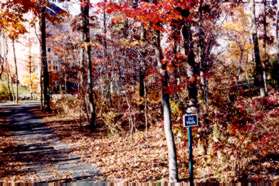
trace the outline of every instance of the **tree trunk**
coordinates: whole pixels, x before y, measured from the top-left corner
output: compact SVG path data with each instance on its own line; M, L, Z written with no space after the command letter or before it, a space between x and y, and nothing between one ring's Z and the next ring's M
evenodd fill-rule
M143 64L140 64L139 79L139 93L140 97L144 98L145 94L145 81L144 83L145 74Z
M43 97L43 107L42 105L43 110L47 112L51 112L50 103L49 81L49 77L47 59L46 38L46 17L45 12L46 8L43 0L43 7L41 8L40 17L40 25L41 39L41 56L42 74L42 79Z
M205 35L203 27L203 13L202 9L204 0L200 0L199 11L199 38L200 56L200 80L201 82L204 102L207 108L208 100L208 81L206 75L205 75L207 71L207 63L206 54L205 39Z
M263 97L266 95L264 79L264 74L265 74L263 65L260 58L260 53L258 35L257 31L256 18L256 11L255 0L253 0L251 1L252 5L252 14L253 16L252 21L253 27L252 32L252 36L254 47L254 56L256 65L255 72L255 79L254 77L255 82L255 86L259 88L260 90L260 96Z
M16 96L15 101L18 105L19 99L18 101L19 97L19 93L18 88L19 84L18 75L18 68L16 54L15 45L15 41L13 38L12 41L13 55L15 68L16 82Z
M67 73L65 73L64 79L64 83L65 89L64 87L65 91L64 89L66 95L68 91L67 88Z
M43 109L44 111L44 98L43 89L44 91L43 82L43 72L42 67L41 65L40 74L40 100L41 106L40 106L42 111Z
M158 64L161 69L162 83L162 102L163 116L164 128L167 144L168 154L169 174L169 181L173 183L178 181L178 175L177 162L176 149L174 140L174 136L172 130L171 114L171 110L169 100L170 97L168 91L169 82L169 77L168 73L166 69L166 65L162 63L163 55L161 45L161 40L160 33L161 32L157 31L157 39L156 44L157 52Z
M209 130L210 126L208 118L208 78L206 75L208 71L208 62L207 62L210 51L211 40L210 40L206 43L204 29L204 11L203 13L204 0L200 0L199 3L199 30L198 34L199 40L199 49L200 65L199 63L200 71L200 75L201 93L203 100L203 108L201 113L203 116L203 124L202 124L205 128L207 130L202 130L198 133L203 136L205 138L198 141L198 144L203 150L204 148L203 155L206 155L208 151L208 144ZM192 131L188 131L190 132L189 136L190 135Z
M141 55L140 58L140 63L139 80L139 93L140 97L144 99L146 98L146 94L145 89L146 91L145 83L144 78L145 80L145 76L146 70L144 58L142 57L145 57ZM143 24L141 25L142 29L141 38L142 41L146 41L146 29L145 29ZM134 0L133 3L133 7L136 8L138 7L139 0ZM140 109L142 113L142 110L145 110L146 113L146 109L142 109L147 107L145 106L143 107L141 104Z
M12 85L13 87L11 79L10 73L8 70L7 74L8 78L7 76L7 85L9 93L9 99L14 102L15 101L14 96L13 88Z
M31 31L29 27L29 49L28 64L29 77L30 85L30 98L32 101L33 97L33 93L32 89L33 87L32 74L34 71L34 67L32 63L32 50L31 37L30 39Z
M241 68L243 60L244 50L242 46L239 47L240 51L240 56L237 69L237 83L236 81L237 85L237 90L239 87L238 88L240 80L241 73L241 69L243 68Z
M7 85L9 93L9 99L14 102L15 101L14 97L13 86L11 78L10 69L8 64L7 65ZM9 47L8 46L8 41L7 37L3 34L3 57L4 63L8 63L7 57L8 58Z
M104 33L104 41L103 39L104 45L104 56L108 63L108 53L107 36L107 19L106 6L104 6L103 15L103 23L104 31L103 29ZM107 79L109 82L109 86L106 97L107 97L108 102L109 106L112 106L112 94L111 87L112 81L112 77L111 73L107 73ZM104 3L107 3L107 0L104 0ZM108 68L107 70L109 70Z
M197 86L197 78L199 75L199 66L195 61L195 56L193 48L192 34L191 30L191 26L187 24L185 24L182 29L182 36L183 34L184 43L185 55L188 57L187 74L188 81L187 86L189 100L188 102L187 109L193 110L190 112L193 113L197 113L198 109L197 108L198 102L197 97L198 93Z
M263 41L264 55L263 70L263 74L264 86L265 94L267 97L268 92L267 89L267 85L266 78L267 80L266 73L266 65L267 65L269 61L269 57L267 51L267 38L268 40L267 35L267 12L266 8L267 4L267 0L263 0L264 4L264 21L263 19L264 23L263 22L264 26L264 43Z
M90 0L83 0L85 1L82 1L80 2L85 3L81 5L83 29L83 41L86 45L86 50L88 63L88 71L87 75L88 85L88 93L89 101L88 103L90 111L90 124L93 129L96 128L96 111L94 99L93 88L93 77L91 53L90 36L89 20L89 16ZM85 52L85 50L82 51Z
M277 86L279 90L279 0L277 3L277 11L276 15L277 13L276 27L276 31L277 47L277 68L278 66L277 71L277 77L276 75L277 79Z
M2 53L2 48L3 48L5 47L1 45L3 45L2 40L4 40L4 37L0 31L0 79L1 79L4 69L4 55Z
M29 74L30 88L30 98L31 100L33 96L32 93L32 89L33 85L32 78L33 68L32 63L31 48L31 46L29 50L29 54L28 69Z
M184 24L182 28L182 33L184 42L184 46L185 54L188 58L187 71L187 83L188 97L186 113L194 114L198 114L198 101L197 94L198 96L197 82L197 78L199 75L199 67L198 63L195 62L195 56L193 48L193 44L191 26L188 24ZM193 178L194 180L193 173L193 164L191 160L193 159L192 151L192 147L190 147L191 142L189 141L192 140L192 127L188 128L189 154L189 167L190 175L189 182L190 180L190 185L194 185Z

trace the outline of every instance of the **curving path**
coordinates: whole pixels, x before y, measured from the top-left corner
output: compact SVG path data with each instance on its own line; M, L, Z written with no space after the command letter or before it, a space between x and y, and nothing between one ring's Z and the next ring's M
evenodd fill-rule
M9 133L14 139L15 145L0 152L0 156L5 156L20 163L22 168L6 174L22 175L31 173L36 176L32 176L25 178L29 182L38 182L55 181L63 179L80 180L87 179L91 180L100 173L99 172L96 166L81 161L80 157L71 153L71 149L69 145L62 143L55 134L53 130L44 125L41 119L32 114L31 110L39 105L35 103L28 103L20 105L0 105L0 117L6 117L6 125L9 129Z

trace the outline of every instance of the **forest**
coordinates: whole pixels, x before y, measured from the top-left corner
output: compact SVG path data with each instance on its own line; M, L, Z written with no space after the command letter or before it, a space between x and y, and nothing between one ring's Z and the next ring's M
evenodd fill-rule
M91 183L102 181L106 183L151 183L160 184L177 183L193 185L211 183L216 186L221 183L248 183L279 184L279 1L273 0L99 0L0 0L0 182L7 183L77 182L84 181Z

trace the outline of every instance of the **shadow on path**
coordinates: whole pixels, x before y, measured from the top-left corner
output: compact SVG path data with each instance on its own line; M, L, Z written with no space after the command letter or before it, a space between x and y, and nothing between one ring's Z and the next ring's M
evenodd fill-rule
M0 112L1 110L0 118L5 118L5 124L0 126L0 130L4 128L10 132L2 134L8 137L13 137L14 141L13 144L3 149L0 153L1 158L0 167L6 167L4 172L0 172L0 179L9 176L13 176L36 175L28 177L29 181L50 181L62 179L71 179L94 178L94 176L98 175L98 171L95 166L81 161L80 157L71 153L72 151L69 145L62 143L56 135L53 130L44 125L40 118L37 117L30 111L39 105L33 104L26 104L17 106L9 105L0 106Z

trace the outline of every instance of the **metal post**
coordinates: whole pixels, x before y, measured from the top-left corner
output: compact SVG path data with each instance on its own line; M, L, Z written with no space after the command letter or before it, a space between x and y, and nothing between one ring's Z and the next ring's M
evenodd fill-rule
M188 133L188 140L189 156L189 178L190 186L194 186L193 175L193 160L192 145L192 127L188 127L187 129Z

